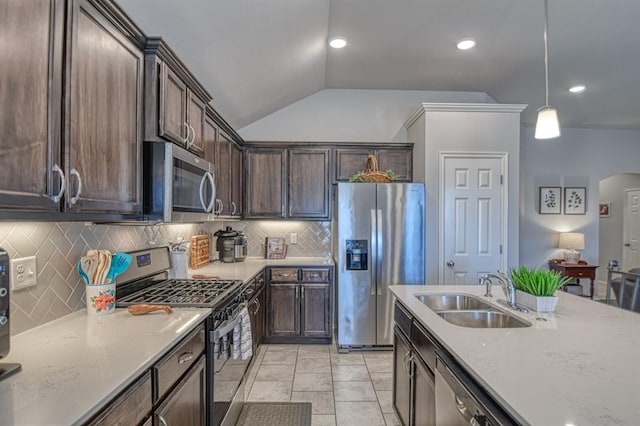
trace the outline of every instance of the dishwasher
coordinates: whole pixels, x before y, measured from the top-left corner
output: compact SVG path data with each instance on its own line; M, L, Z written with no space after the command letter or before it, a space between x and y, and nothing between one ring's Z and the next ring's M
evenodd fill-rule
M437 355L435 377L435 388L436 424L440 426L460 426L467 425L482 426L515 425L521 424L514 420L500 407L496 404L486 392L475 383L471 377L446 354L438 351Z

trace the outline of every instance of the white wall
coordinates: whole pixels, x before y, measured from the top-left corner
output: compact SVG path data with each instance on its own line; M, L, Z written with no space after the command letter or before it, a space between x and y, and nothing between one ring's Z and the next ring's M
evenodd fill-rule
M556 248L558 232L573 231L585 233L585 242L586 248L582 253L582 258L597 265L599 258L599 222L598 209L600 180L618 173L640 173L640 131L593 129L562 129L562 134L559 138L546 141L535 140L533 136L534 128L523 128L520 163L521 188L520 225L520 261L523 266L544 267L550 258L561 257L562 251ZM538 190L539 186L587 186L587 208L586 215L538 215ZM601 277L607 271L597 271Z
M483 92L454 92L391 90L358 90L326 89L315 93L237 131L247 141L291 141L348 142L406 142L407 138L403 123L414 112L418 105L424 102L463 102L494 103L492 99Z

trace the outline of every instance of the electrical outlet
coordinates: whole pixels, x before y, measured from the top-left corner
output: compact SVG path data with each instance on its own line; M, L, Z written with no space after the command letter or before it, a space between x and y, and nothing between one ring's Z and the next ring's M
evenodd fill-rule
M10 274L11 286L12 290L19 290L37 285L37 281L36 256L27 257L16 259L11 259L10 262L11 269Z
M298 237L297 233L291 233L290 236L290 243L293 244L297 244L298 242Z

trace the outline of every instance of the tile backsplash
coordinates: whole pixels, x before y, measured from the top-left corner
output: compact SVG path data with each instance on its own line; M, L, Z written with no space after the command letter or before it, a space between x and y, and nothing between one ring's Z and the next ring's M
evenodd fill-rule
M188 239L193 235L205 233L211 235L225 226L244 231L247 237L249 256L263 256L265 236L285 237L288 241L291 233L298 233L298 245L289 245L288 256L328 256L331 252L331 222L285 221L234 221L230 222L212 222L204 224L183 224L134 226L104 225L80 222L0 222L0 245L12 259L28 256L36 256L38 286L11 292L11 334L15 334L84 308L84 284L75 269L77 260L90 249L104 249L112 251L128 251L165 244L180 237Z

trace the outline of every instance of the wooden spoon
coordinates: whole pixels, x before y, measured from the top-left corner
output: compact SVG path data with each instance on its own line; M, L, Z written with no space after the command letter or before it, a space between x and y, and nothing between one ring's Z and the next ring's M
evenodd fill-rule
M133 315L143 315L155 311L162 310L169 314L173 312L172 308L166 305L154 304L134 304L136 305L131 305L126 308L128 312Z
M191 276L194 279L220 279L220 277L218 276L210 275L196 274L195 274Z

